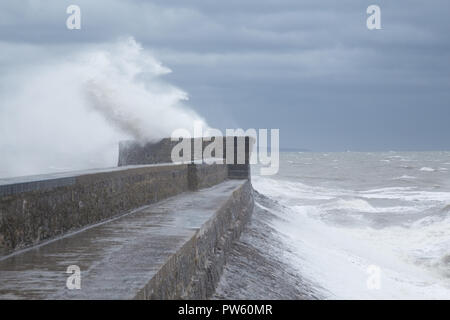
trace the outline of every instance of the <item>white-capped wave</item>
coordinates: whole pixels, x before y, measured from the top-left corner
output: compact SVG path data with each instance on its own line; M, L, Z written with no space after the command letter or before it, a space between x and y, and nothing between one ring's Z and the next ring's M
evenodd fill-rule
M205 122L193 110L186 106L187 94L183 91L163 80L163 76L171 71L146 51L132 37L115 43L82 48L72 56L54 60L48 64L37 65L25 70L18 69L11 83L11 91L2 93L0 97L0 149L2 153L0 160L0 177L47 173L59 168L63 170L74 170L115 166L117 162L118 141L126 139L134 139L142 142L155 141L168 136L176 129L183 128L190 129L195 121Z
M332 210L343 210L360 212L369 213L398 213L416 211L420 209L416 207L406 206L399 206L379 207L375 207L371 205L368 201L361 199L338 199L337 201L331 202L321 206L322 208Z
M417 179L417 177L407 175L403 175L401 176L392 178L392 180L410 180Z
M424 192L412 187L394 187L374 189L362 192L349 190L320 188L299 183L258 177L252 181L256 190L270 197L274 194L282 206L268 209L283 219L274 221L274 227L282 234L287 246L294 248L296 255L290 257L292 264L297 267L302 274L316 282L329 299L450 299L450 279L447 272L450 261L448 250L450 246L450 218L434 216L413 221L408 225L398 226L386 226L380 229L372 228L363 225L349 228L344 225L331 224L322 219L327 210L347 210L364 214L396 212L400 210L415 210L418 199L443 204L450 200L450 194L443 192ZM410 205L386 207L375 206L366 200L377 196L410 201ZM313 195L320 198L326 194L328 199L321 204L313 205L292 205L291 197L300 197L306 194L309 198ZM375 289L367 284L373 267L380 271L380 286ZM353 194L353 199L348 197Z
M291 262L297 265L302 273L318 282L321 287L325 288L329 298L350 299L418 299L450 298L450 288L446 282L441 280L439 275L432 272L426 273L421 265L414 258L407 255L414 253L414 246L420 245L420 239L414 239L412 232L407 238L397 230L351 229L334 227L312 218L313 214L307 214L309 210L318 210L312 207L297 207L284 211L285 215L289 215L288 222L278 221L275 226L286 237L286 241L296 249L298 260ZM380 271L380 287L375 289L368 286L369 275L368 271L370 266L376 266ZM413 258L413 263L408 262L408 258Z
M450 201L450 192L442 192L422 191L418 190L416 191L411 191L401 192L397 191L391 192L388 191L384 192L374 192L372 193L368 192L360 193L361 196L367 199L390 199L394 200L415 201L440 201L438 202L446 201Z
M313 187L297 182L282 181L274 179L268 178L263 178L259 176L252 177L254 183L258 184L260 191L265 194L269 195L274 198L284 199L289 198L293 199L316 200L329 200L335 198L335 193L325 188Z

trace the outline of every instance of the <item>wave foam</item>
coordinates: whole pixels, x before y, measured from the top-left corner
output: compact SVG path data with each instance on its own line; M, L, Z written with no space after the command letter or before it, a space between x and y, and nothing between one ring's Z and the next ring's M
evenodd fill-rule
M162 77L171 71L147 53L134 39L130 38L113 44L104 45L100 48L83 49L69 58L56 60L49 64L38 66L17 72L14 79L20 79L10 84L14 88L0 98L0 148L2 152L0 159L0 177L25 175L51 172L55 170L71 170L115 166L117 161L118 141L125 139L135 139L141 141L154 141L170 135L173 130L180 128L190 129L195 121L205 121L183 103L188 95L181 90L163 81Z
M448 278L448 249L450 245L450 219L434 216L420 219L407 226L387 226L381 229L355 225L351 227L332 224L323 220L325 210L341 209L371 213L378 212L388 212L401 209L415 211L416 198L437 199L441 205L450 198L450 194L418 191L413 188L392 187L375 189L360 193L355 191L312 187L302 184L259 177L252 182L256 190L270 197L275 194L281 206L266 209L283 218L274 222L274 226L283 236L287 245L295 248L296 254L290 262L299 269L302 274L318 284L322 288L322 293L331 299L450 299L450 278ZM410 206L382 208L378 207L358 197L362 195L370 197L376 194L385 197L386 195L402 199L409 198ZM302 202L300 197L309 189L310 193L318 192L319 197L325 194L331 199L320 205L292 205L292 197L297 197L297 204ZM368 268L374 265L381 269L381 287L375 291L367 286ZM343 198L353 194L354 198Z

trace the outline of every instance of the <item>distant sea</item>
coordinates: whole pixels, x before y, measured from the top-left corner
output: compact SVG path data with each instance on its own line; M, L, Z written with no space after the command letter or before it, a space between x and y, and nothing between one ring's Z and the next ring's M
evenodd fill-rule
M234 249L216 294L216 298L353 299L450 299L450 152L317 153L303 152L281 152L280 157L280 172L274 176L260 176L258 166L252 166L252 182L255 190L256 206L252 221Z

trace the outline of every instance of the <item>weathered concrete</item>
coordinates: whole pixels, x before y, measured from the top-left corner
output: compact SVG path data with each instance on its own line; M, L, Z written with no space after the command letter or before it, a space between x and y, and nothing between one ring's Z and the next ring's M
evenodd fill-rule
M229 180L211 188L193 192L187 192L156 203L135 212L95 226L78 233L0 259L0 298L55 299L157 299L190 298L203 299L211 296L218 281L231 243L238 238L253 209L253 194L250 182L245 180ZM68 290L65 285L68 276L65 272L69 265L78 265L81 269L81 290Z
M210 141L204 141L203 138L191 138L191 162L203 161L203 153L206 147L217 139L221 139L223 148L222 153L222 158L226 163L229 178L236 179L250 179L250 157L255 140L250 137L238 136L233 136L221 137L209 137ZM171 154L173 147L179 143L179 141L172 141L167 138L155 143L140 144L134 141L124 141L119 144L119 157L118 166L142 164L172 163ZM196 153L193 145L198 145L199 149ZM211 156L218 157L214 152ZM227 151L229 154L227 159ZM239 158L238 153L241 155Z
M189 186L190 190L195 190L212 186L217 184L223 181L228 178L228 166L223 164L188 164L188 176Z
M205 164L199 164L189 165L189 173L187 164L158 164L154 165L130 166L117 168L35 176L0 180L0 256L7 254L15 250L23 248L83 227L112 217L143 205L150 204L185 191L208 187L221 182L227 178L227 167L222 164L209 165Z
M144 144L134 141L121 141L119 144L119 155L118 166L142 164L171 163L172 161L171 156L172 150L182 139L173 141L169 138L165 138L157 142L151 142ZM226 152L226 142L224 137L212 137L210 141L205 141L201 138L191 138L191 161L203 160L203 152L208 145L218 139L222 139L224 155ZM200 150L195 150L194 145L201 146Z
M251 219L244 229L239 240L235 241L227 256L227 262L212 299L231 300L247 299L254 300L262 300L321 299L325 298L320 292L320 285L303 275L291 262L296 256L294 248L286 245L282 235L277 231L275 227L279 221L284 219L282 215L275 214L283 211L282 205L276 201L254 191L255 207Z

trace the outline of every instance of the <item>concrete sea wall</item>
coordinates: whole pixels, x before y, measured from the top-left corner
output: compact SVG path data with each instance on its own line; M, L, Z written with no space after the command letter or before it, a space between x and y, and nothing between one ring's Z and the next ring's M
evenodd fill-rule
M221 137L211 137L205 140L202 138L190 138L191 151L190 161L195 162L204 161L204 152L206 148L217 140L221 140L222 150L222 155L221 157L228 167L228 174L230 178L237 179L250 179L250 158L255 141L252 137L244 136L231 136ZM180 142L176 140L172 141L168 137L158 142L154 143L141 144L134 141L122 141L119 145L119 155L118 166L164 163L172 162L171 155L173 148ZM218 158L220 157L214 150L210 156Z
M208 188L182 193L132 211L53 240L39 246L34 246L0 258L0 299L170 299L177 298L190 299L195 298L200 299L209 298L215 290L229 256L233 241L238 238L253 209L253 193L249 181L241 179L228 180ZM70 275L66 273L67 267L76 265L80 269L80 286L79 290L70 290L65 286Z
M253 190L248 180L238 188L224 204L215 211L213 215L194 235L185 245L171 257L143 289L138 292L134 299L206 299L212 296L219 281L233 242L238 239L245 225L250 219L254 207Z
M15 250L23 248L83 227L112 217L143 205L150 204L185 191L211 186L225 180L228 175L227 166L218 164L213 165L201 164L162 164L158 165L129 166L105 170L94 170L79 172L0 180L0 256L7 254Z
M190 163L171 163L170 154L175 143L166 138L155 144L142 145L132 142L120 143L119 167L115 168L6 179L0 179L0 277L6 277L0 284L0 297L55 299L206 299L212 296L219 281L233 242L238 239L253 210L254 203L250 175L251 140L247 137L243 138L244 158L237 161L237 137L226 142L224 138L223 160L213 164L204 164L202 156L194 153ZM65 276L59 268L80 261L84 266L84 289L72 291L65 289ZM225 163L227 148L234 151L233 163ZM111 287L109 278L119 282ZM201 141L202 151L209 143ZM42 270L38 279L33 277Z

